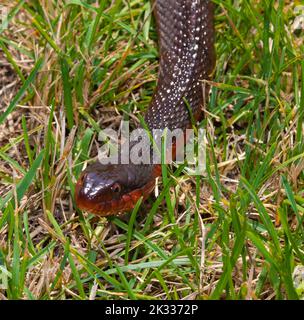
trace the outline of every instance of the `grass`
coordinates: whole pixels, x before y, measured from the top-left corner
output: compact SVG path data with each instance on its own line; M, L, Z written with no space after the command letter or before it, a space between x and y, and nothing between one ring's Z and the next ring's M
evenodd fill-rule
M7 1L9 29L0 29L0 60L9 63L1 65L0 110L0 266L11 274L7 290L0 290L0 299L299 299L303 299L304 237L304 149L303 128L304 106L304 59L303 30L291 31L295 19L294 4L283 1L262 0L214 1L217 7L215 20L216 32L217 66L211 86L210 102L205 108L205 117L200 126L207 128L207 173L203 178L185 175L182 166L163 169L163 183L158 180L157 197L153 195L129 214L107 219L80 212L75 206L73 194L75 182L83 167L96 153L96 140L100 129L109 126L118 128L120 120L131 120L133 125L147 108L156 83L158 62L157 37L149 0L54 1ZM9 70L3 75L1 67Z

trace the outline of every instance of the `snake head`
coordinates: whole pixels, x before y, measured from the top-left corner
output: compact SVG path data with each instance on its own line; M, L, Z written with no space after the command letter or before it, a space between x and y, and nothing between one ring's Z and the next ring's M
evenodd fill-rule
M117 165L113 164L104 165L96 162L83 171L76 185L75 193L75 197L77 205L80 209L86 211L103 216L113 215L122 212L131 210L142 196L145 200L153 189L158 170L153 165L125 165L121 164Z

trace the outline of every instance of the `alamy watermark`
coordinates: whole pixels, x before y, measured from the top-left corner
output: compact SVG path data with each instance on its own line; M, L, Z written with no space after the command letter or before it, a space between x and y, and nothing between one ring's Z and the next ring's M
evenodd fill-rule
M294 13L296 17L293 23L292 27L293 31L300 30L304 30L304 5L299 5L294 8Z
M0 5L0 31L8 28L8 16L9 12L7 7L2 5Z
M98 140L103 143L98 152L98 159L100 163L105 165L110 164L133 164L137 165L144 164L185 164L185 169L189 175L204 175L206 167L206 134L204 129L189 129L183 130L178 128L173 130L165 129L154 129L150 131L140 128L136 129L130 132L129 121L122 121L120 133L110 128L100 131Z

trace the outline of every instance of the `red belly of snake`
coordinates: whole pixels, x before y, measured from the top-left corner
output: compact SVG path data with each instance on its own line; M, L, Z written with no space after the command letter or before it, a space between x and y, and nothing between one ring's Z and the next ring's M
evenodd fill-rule
M203 80L209 79L215 64L213 16L213 4L208 0L155 0L153 3L159 39L160 63L157 87L145 116L145 121L149 129L180 129L184 131L191 126L191 112L197 120L201 118L201 112L206 88L203 84ZM77 206L81 209L102 216L114 215L132 209L140 198L146 199L153 190L155 183L155 178L161 174L160 165L150 164L112 164L106 165L96 162L88 167L82 174L76 185L75 196ZM190 113L186 101L191 109Z

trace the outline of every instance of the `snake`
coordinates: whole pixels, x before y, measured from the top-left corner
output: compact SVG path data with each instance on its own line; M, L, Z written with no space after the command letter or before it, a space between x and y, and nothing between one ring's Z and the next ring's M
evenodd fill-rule
M152 2L158 36L159 56L159 67L157 84L146 112L144 116L144 120L149 130L166 128L172 130L179 128L185 130L191 126L193 118L197 121L201 120L203 115L203 108L206 92L206 83L211 77L215 67L215 57L214 4L208 0L155 0ZM75 200L79 209L101 216L115 215L132 210L140 199L146 200L154 189L156 178L162 175L161 164L131 163L125 164L120 161L115 164L103 164L97 161L87 166L81 174L76 184L75 191Z

